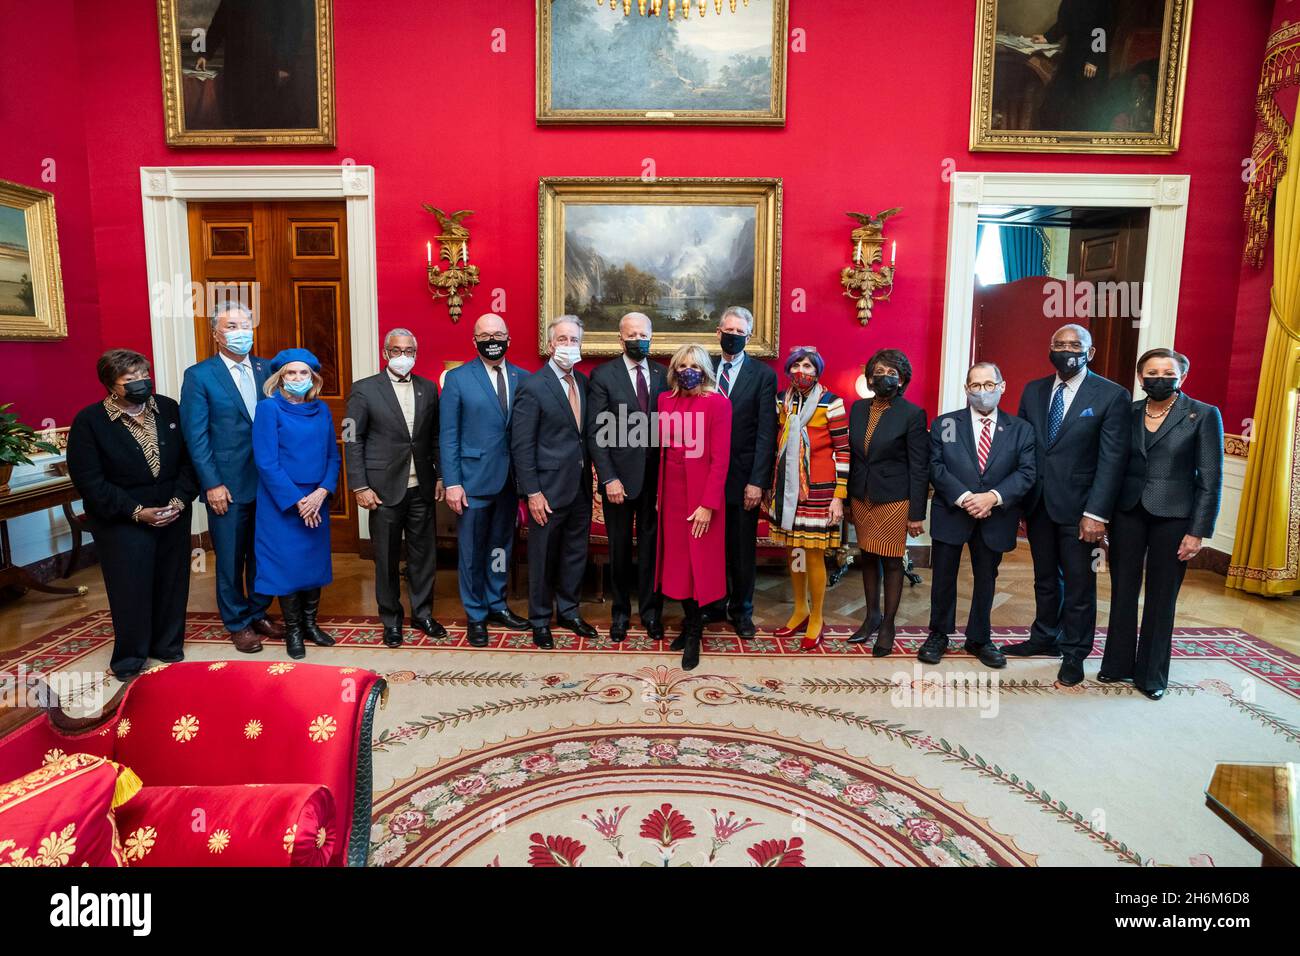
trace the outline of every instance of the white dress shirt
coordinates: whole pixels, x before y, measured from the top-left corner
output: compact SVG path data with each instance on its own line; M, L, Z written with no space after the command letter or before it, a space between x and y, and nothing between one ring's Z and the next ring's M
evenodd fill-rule
M494 393L496 392L497 380L495 368L500 368L506 394L507 408L511 405L513 396L510 391L510 379L509 370L503 358L497 366L493 366L480 356L480 360L484 366Z
M394 375L391 369L386 368L385 372L395 392L406 422L409 434L414 438L415 428L415 403L414 384L409 375L403 380ZM408 480L408 488L418 486L418 478L416 472L414 457L412 452Z
M985 416L974 409L970 408L972 426L974 438L974 446L978 454L980 439L986 421L991 422L991 438L997 427L997 410ZM965 491L956 499L955 504L960 506L973 493L969 491ZM990 489L997 499L997 506L1003 506L1002 495L995 489Z
M637 391L637 369L640 369L645 377L645 382L648 395L651 381L648 365L648 359L643 358L639 361L633 361L624 353L623 359L632 387L634 395Z

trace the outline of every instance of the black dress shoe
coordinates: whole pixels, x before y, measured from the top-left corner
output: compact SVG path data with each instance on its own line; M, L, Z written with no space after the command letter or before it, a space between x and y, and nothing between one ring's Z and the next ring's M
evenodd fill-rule
M1064 658L1059 669L1057 681L1063 687L1074 687L1084 680L1084 670L1082 662L1068 658Z
M702 623L706 625L723 622L727 619L725 610L716 606L703 609L702 616Z
M597 629L577 616L572 617L557 618L557 625L573 632L585 638L594 638L598 636Z
M1158 701L1162 699L1165 693L1165 689L1163 688L1151 690L1139 687L1135 688L1152 701Z
M477 622L469 622L467 626L467 640L470 645L476 647L484 647L488 646L489 640L489 636L485 620Z
M886 625L882 624L880 631L875 643L872 648L872 656L877 658L888 656L892 651L895 638L895 628L893 623Z
M1062 653L1058 645L1032 639L1026 641L1014 643L1002 648L1002 652L1008 656L1026 657L1033 656L1061 657Z
M922 663L934 665L939 664L948 649L949 643L948 636L934 632L930 632L922 646L918 651L917 658Z
M867 643L875 632L880 628L882 621L882 614L872 611L849 639L848 643L859 644Z
M967 640L963 645L963 650L973 655L985 665L994 669L1000 669L1006 666L1006 659L1001 649L991 642L978 643Z
M665 631L661 622L656 620L648 623L643 622L647 635L650 640L661 641L665 638Z
M627 635L627 625L623 624L611 625L610 636L611 643L619 643L626 639Z
M739 620L732 619L732 625L738 637L744 640L752 638L756 635L756 628L750 618L746 618Z
M431 618L412 618L412 626L431 637L440 639L446 637L448 632L442 624Z
M534 645L541 649L553 649L554 643L549 625L542 627L534 627L532 632Z
M514 614L507 606L504 610L490 612L486 618L486 622L503 626L515 630L527 630L530 625L528 620Z
M400 647L403 643L403 629L399 626L389 626L385 625L383 633L383 642L385 646L392 648Z
M1108 684L1120 683L1131 680L1131 678L1117 677L1098 672L1096 679L1101 683Z

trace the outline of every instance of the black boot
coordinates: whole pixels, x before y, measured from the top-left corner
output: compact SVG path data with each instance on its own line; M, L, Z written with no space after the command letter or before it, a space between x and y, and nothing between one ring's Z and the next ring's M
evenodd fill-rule
M335 645L336 641L334 637L321 629L317 624L317 614L320 601L321 591L320 587L300 592L303 600L303 630L305 639L310 641L318 646L326 647Z
M695 601L686 602L686 621L683 628L683 646L682 669L688 671L692 670L699 664L704 621L703 612Z
M284 638L288 655L292 659L301 659L305 657L303 626L303 603L301 591L296 593L280 596L279 600L282 613L285 633Z

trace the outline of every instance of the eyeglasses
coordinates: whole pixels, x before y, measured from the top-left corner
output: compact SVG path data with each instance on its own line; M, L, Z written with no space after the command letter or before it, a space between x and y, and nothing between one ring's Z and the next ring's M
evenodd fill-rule
M995 392L1002 383L998 382L985 382L983 383L976 383L967 385L968 391L975 392Z
M390 347L387 350L390 357L395 356L402 356L414 358L417 356L417 347L400 348Z
M476 341L506 341L509 337L508 333L494 333L485 335L477 334L474 337Z

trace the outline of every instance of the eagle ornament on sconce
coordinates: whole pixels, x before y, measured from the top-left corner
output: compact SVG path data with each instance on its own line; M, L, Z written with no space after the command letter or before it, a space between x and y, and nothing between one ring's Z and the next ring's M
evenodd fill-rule
M430 293L435 298L447 297L450 317L453 323L458 322L462 311L463 297L472 295L472 288L480 282L478 266L469 264L468 246L469 230L462 224L462 220L473 214L473 210L461 210L449 215L427 203L422 203L422 207L436 217L442 232L436 237L440 245L439 259L447 261L448 265L445 271L433 262L432 242L427 243L428 281Z
M892 243L890 264L883 265L883 227L886 220L901 211L901 207L895 207L873 215L851 212L845 214L861 223L850 233L853 250L853 264L841 270L841 280L845 296L855 300L858 320L865 326L871 318L874 302L889 300L893 287L896 262L896 242Z

